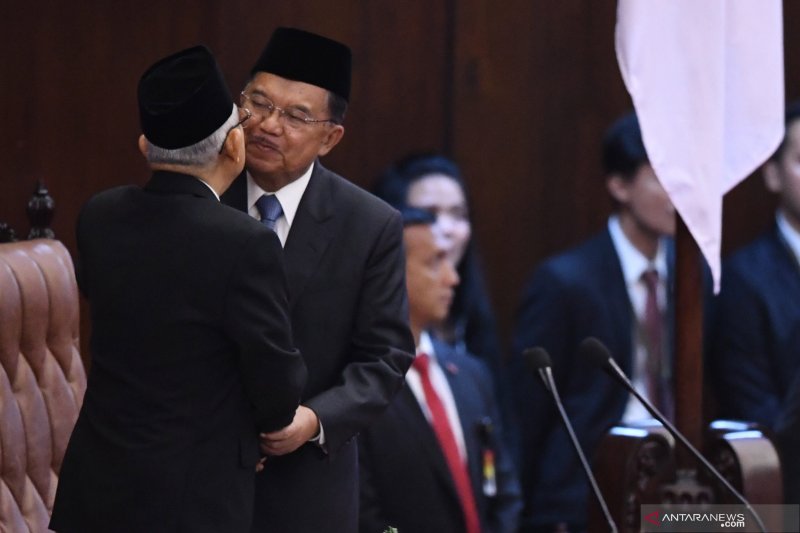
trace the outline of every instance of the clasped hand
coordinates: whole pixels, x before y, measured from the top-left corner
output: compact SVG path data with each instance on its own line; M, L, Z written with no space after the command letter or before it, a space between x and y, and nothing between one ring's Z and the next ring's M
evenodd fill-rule
M283 428L272 432L260 434L260 451L267 456L278 456L291 453L317 435L319 431L319 420L313 410L301 405L296 410L295 415L291 423Z

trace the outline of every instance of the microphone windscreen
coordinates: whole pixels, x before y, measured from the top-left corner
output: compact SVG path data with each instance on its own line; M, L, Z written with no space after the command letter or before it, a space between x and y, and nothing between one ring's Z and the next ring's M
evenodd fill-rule
M526 348L522 354L526 364L531 371L537 371L551 366L551 360L549 355L545 349L541 347Z
M611 355L607 347L595 337L588 337L581 342L579 349L583 356L599 368L607 369L611 358Z

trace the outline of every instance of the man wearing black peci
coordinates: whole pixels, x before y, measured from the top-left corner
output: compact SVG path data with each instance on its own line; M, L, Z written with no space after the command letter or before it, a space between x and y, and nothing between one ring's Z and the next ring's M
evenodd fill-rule
M293 346L280 244L273 233L248 217L219 203L219 196L242 170L245 155L241 123L249 117L235 107L212 54L200 45L165 58L146 71L139 83L138 94L142 133L138 144L154 173L145 186L118 187L94 196L81 211L77 229L79 286L90 302L92 323L91 371L82 409L65 454L50 527L58 532L247 532L251 524L259 432L279 429L292 421L307 376L301 355Z
M292 325L296 341L309 370L309 381L293 423L278 431L263 434L262 451L268 455L264 473L258 477L254 531L314 532L319 531L356 532L358 513L358 471L356 435L382 413L400 387L412 359L413 341L407 323L408 312L404 278L401 218L396 210L322 166L318 159L331 151L344 135L343 120L350 93L351 52L345 45L315 34L292 28L277 28L255 65L239 102L254 114L246 126L247 170L236 181L222 200L273 227L284 246Z

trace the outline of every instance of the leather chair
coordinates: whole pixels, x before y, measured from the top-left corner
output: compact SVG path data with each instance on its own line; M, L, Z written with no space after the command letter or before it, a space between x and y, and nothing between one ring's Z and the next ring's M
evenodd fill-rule
M73 263L67 250L58 240L36 239L29 241L0 244L0 531L21 532L47 532L62 459L85 392L86 376L79 353L79 303Z

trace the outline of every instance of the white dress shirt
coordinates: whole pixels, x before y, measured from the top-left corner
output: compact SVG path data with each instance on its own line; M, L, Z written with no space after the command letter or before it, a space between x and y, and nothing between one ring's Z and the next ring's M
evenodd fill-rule
M786 218L784 213L779 210L776 215L776 218L779 231L793 253L799 265L800 263L800 235L791 225Z
M641 329L639 325L643 323L647 296L647 288L641 277L645 271L655 269L659 275L657 298L662 313L666 309L667 295L666 285L668 274L664 241L660 241L655 259L651 262L628 240L621 228L617 215L610 217L608 224L608 230L620 261L627 290L635 317L632 349L633 363L631 380L635 389L643 395L647 395L645 376L647 350L643 338L639 333ZM634 396L630 395L622 420L627 423L652 418L649 413Z
M466 448L463 432L455 400L447 378L444 371L438 363L432 342L428 333L424 331L420 337L420 342L415 353L426 353L430 359L429 370L428 370L431 383L444 406L451 429L456 441L461 459L465 464L467 459ZM427 404L419 373L412 365L406 375L406 381L430 424L431 414Z
M275 232L284 247L300 202L309 182L314 166L313 162L305 173L295 180L276 191L265 191L256 184L248 171L247 176L247 202L248 214L260 221L260 215L255 203L264 194L274 194L278 199L284 212L277 220L275 226Z

